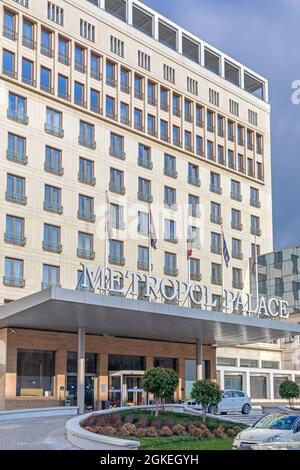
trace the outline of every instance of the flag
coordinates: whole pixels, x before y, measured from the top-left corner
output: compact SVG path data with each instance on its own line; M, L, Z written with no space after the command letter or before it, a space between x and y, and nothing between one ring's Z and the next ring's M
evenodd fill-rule
M157 237L154 223L151 209L149 206L149 235L151 246L154 249L158 248L157 247Z
M223 246L223 257L227 268L228 268L230 259L230 257L226 242L223 230L222 229Z
M106 203L105 226L106 224L105 229L109 240L111 240L113 237L113 230L112 225L111 214L110 205L108 197L108 193L106 193Z
M187 242L187 259L191 258L193 253L193 231L191 226L188 227Z

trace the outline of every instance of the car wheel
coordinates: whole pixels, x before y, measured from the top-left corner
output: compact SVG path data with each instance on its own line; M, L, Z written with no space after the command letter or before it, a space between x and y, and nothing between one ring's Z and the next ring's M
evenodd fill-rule
M251 408L249 404L245 404L242 409L242 414L246 415L250 414Z
M218 411L218 407L215 405L210 405L208 408L208 413L214 415L216 415Z

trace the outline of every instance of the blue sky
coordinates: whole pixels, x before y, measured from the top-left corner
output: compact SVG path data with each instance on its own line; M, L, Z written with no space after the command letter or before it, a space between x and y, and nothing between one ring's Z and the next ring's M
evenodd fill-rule
M145 4L153 8L188 30L269 79L270 93L270 101L272 108L272 147L274 242L275 248L282 248L300 244L300 105L293 105L291 100L293 80L300 80L300 30L299 26L300 10L300 0L142 0Z

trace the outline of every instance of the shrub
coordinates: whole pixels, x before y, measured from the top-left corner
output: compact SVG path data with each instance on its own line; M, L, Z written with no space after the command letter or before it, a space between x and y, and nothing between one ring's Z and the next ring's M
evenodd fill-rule
M280 384L279 390L280 398L288 400L290 408L291 407L292 407L295 400L299 398L300 392L299 386L295 382L288 380L286 380Z
M134 424L130 423L126 423L122 426L121 431L122 435L124 436L135 435L136 431L136 426Z
M203 437L203 433L202 429L198 428L199 427L195 427L191 430L191 434L194 438L195 437L199 439L202 439Z
M186 427L186 429L191 435L193 431L196 427L194 424L187 424Z
M202 434L203 438L208 439L213 437L213 435L209 429L208 428L206 429L202 429Z
M230 428L230 429L227 430L226 433L228 437L235 437L237 435L235 431L235 430Z
M93 432L101 435L105 435L105 428L102 426L96 426L95 425L94 430Z
M111 426L106 426L104 429L106 435L114 435L116 434L116 430L115 427Z
M173 433L172 429L168 426L163 426L160 433L161 436L166 436L164 437L172 436L173 434Z
M141 428L137 428L136 431L135 435L138 437L143 437L147 436L147 429L143 428L139 427Z
M220 438L224 438L225 436L225 432L223 427L221 426L220 426L214 430L213 433L215 437Z
M156 428L157 430L161 429L162 425L162 424L161 420L155 419L153 421L152 419L151 426Z
M155 427L153 426L152 426L146 429L146 437L157 437L157 431Z
M147 428L147 427L149 424L149 418L147 416L143 416L135 423L136 427L141 428Z
M90 426L86 426L88 427L84 427L84 430L90 432L95 432L94 429L94 427Z
M110 416L110 422L112 426L115 426L121 423L121 415L118 413L112 413Z
M128 423L132 424L134 420L133 416L131 415L127 415L124 419L124 423Z
M164 426L166 426L172 429L175 425L175 422L171 420L164 420L162 424Z
M178 424L174 426L172 430L174 435L184 435L185 433L185 427L183 425L179 424Z

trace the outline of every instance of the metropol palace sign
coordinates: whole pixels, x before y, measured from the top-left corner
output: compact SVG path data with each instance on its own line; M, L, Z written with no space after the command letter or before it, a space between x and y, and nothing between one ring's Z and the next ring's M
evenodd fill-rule
M199 308L205 310L214 309L217 305L213 301L211 290L208 286L196 283L189 283L178 280L166 279L162 279L154 275L104 267L100 267L95 271L92 272L87 265L83 264L83 273L80 285L81 289L86 289L94 293L118 295L122 295L126 297L138 298L140 290L141 282L143 287L143 299L156 302L162 299L169 302L173 302L181 306L189 306L190 302ZM267 299L261 296L257 302L256 296L224 289L223 294L223 311L229 314L233 314L259 318L280 318L289 319L288 306L288 302L277 298L271 298Z

